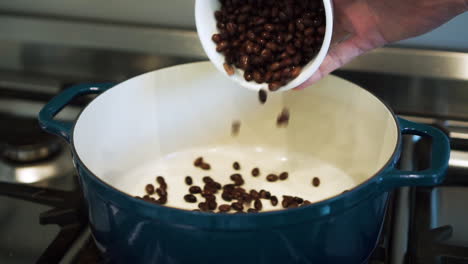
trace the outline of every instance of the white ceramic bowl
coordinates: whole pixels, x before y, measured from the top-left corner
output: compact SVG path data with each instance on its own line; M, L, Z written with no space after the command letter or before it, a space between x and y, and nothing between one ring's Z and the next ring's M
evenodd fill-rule
M216 51L216 45L212 40L212 35L219 32L216 26L216 20L214 16L215 11L220 10L220 5L219 0L196 0L195 5L195 16L198 35L205 51L210 60L215 66L220 71L225 75L242 86L253 90L268 89L268 83L259 84L254 81L248 82L243 77L244 71L236 68L235 74L230 76L226 72L223 65L225 61L224 55ZM326 24L326 30L323 43L321 49L314 59L309 62L303 69L300 75L279 89L278 91L286 91L295 88L304 82L316 72L327 55L330 45L333 29L333 9L331 0L323 0L325 10Z

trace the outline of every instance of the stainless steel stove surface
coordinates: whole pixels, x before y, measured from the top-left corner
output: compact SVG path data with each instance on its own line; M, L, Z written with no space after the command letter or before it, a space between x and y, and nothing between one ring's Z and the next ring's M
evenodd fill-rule
M120 81L142 72L193 60L189 58L162 57L126 52L94 51L79 49L30 45L25 62L35 74L4 72L0 72L0 263L107 263L92 241L87 224L86 210L73 169L69 151L61 141L40 131L36 121L37 112L44 103L70 83L92 81ZM392 195L380 241L369 263L374 264L423 264L468 263L468 106L464 104L468 99L468 55L460 53L382 49L355 62L336 74L360 84L387 102L397 113L412 120L437 126L449 134L453 150L446 181L440 186L432 188L427 187L403 188L395 191ZM423 169L430 166L430 140L424 138L404 136L404 149L400 163L400 169ZM91 98L75 102L60 118L72 121L82 108ZM112 58L121 58L121 64L117 63L112 67L91 67L91 62L112 61ZM382 61L395 61L397 57L406 70L396 66L392 69L391 64L380 67ZM53 55L50 61L44 54L53 54L58 49L62 57L58 62ZM416 67L408 67L416 62L426 65L423 72ZM431 63L439 65L436 72L427 72ZM449 68L454 71L442 71L441 67ZM27 61L32 57L34 63ZM60 69L66 69L61 75Z

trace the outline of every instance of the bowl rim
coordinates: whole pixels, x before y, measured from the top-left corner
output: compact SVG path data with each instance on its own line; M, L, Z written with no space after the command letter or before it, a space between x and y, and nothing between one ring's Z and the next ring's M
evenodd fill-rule
M246 88L256 91L263 89L268 90L268 84L266 83L259 84L253 81L249 82L246 81L243 76L243 70L237 69L235 74L231 76L227 74L224 68L224 56L215 50L216 46L211 37L216 32L206 33L208 25L205 21L208 19L215 20L214 15L207 15L204 11L206 6L213 2L217 2L220 0L195 0L195 19L198 37L205 52L209 59L224 76ZM287 91L297 87L304 83L308 79L318 70L325 59L330 48L333 33L334 23L333 4L332 0L322 0L324 5L325 13L326 30L323 42L319 52L314 59L304 66L300 75L275 92Z

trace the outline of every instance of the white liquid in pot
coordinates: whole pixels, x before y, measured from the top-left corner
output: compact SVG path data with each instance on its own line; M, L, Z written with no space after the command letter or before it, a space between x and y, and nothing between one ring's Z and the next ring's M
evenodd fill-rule
M142 197L145 193L145 186L149 183L158 186L155 182L155 178L159 175L164 177L168 186L168 199L167 206L191 210L198 208L198 203L204 201L200 194L196 195L198 202L191 204L186 202L183 198L188 192L189 186L185 182L185 176L191 176L194 184L203 188L202 177L209 176L222 185L232 183L229 176L235 173L240 173L246 182L242 187L248 191L252 189L259 191L263 188L278 197L279 204L274 208L268 200L262 200L263 206L263 211L282 209L281 205L282 195L298 196L311 202L323 200L355 187L356 183L353 178L331 164L326 163L313 157L289 153L285 150L280 150L258 147L238 147L224 146L209 148L191 149L177 152L155 160L151 163L143 164L134 170L129 172L127 177L120 178L115 184L131 195ZM289 177L286 181L267 182L266 177L269 173L279 174L285 171L289 173ZM211 165L211 169L207 171L194 167L193 163L196 158L201 156ZM252 177L251 170L256 167L260 168L260 176ZM311 182L314 177L319 177L321 186L314 187ZM241 167L240 171L235 171L231 165L236 161L240 162ZM218 192L216 201L218 205L226 203L221 197L221 192Z

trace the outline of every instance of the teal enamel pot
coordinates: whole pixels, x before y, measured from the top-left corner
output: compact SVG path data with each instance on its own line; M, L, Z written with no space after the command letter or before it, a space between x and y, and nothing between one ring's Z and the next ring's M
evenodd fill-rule
M256 92L238 87L207 62L178 66L144 74L114 86L110 84L80 85L69 88L50 101L39 114L39 121L44 129L69 141L87 203L92 234L100 250L116 263L364 263L375 247L382 225L389 191L401 186L431 186L441 182L448 165L450 148L448 138L438 129L397 118L385 104L361 87L331 75L307 90L270 94L266 105L260 105ZM186 203L183 197L189 190L183 179L189 174L196 185L202 185L202 177L209 176L223 184L231 183L229 176L236 172L242 174L245 181L243 188L269 191L280 199L280 205L274 206L265 199L261 213L229 214L196 212L197 204ZM423 171L401 171L395 168L400 153L402 133L432 138L431 167ZM101 94L82 111L74 124L53 119L74 97L91 93ZM154 183L157 175L163 176L167 183L168 200L164 207L134 197L144 195L146 183ZM309 200L312 204L288 210L281 210L282 195L294 195ZM284 107L289 109L290 117L288 126L277 127L277 117ZM267 174L289 172L287 181L266 182ZM203 170L192 165L199 155L212 166L210 170ZM238 134L231 134L233 120L241 121ZM255 167L260 168L260 176L252 177L251 170ZM233 161L238 161L242 167L238 172L233 169ZM311 184L313 178L320 179L320 186ZM228 203L218 196L217 204Z

